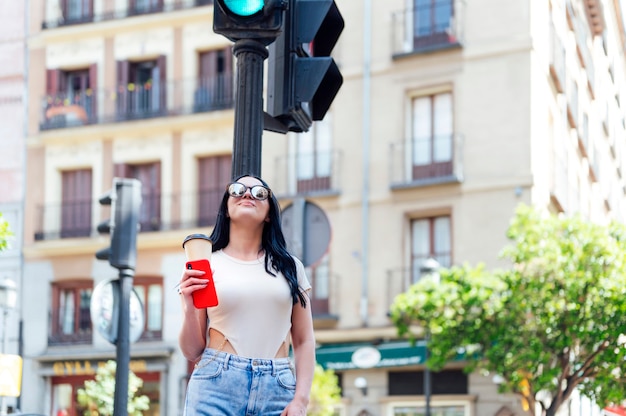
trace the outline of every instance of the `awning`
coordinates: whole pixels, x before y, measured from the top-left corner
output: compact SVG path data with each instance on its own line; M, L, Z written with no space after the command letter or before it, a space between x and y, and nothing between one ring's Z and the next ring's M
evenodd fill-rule
M341 370L346 370L360 368L352 360L354 352L362 348L375 348L380 354L380 360L371 368L376 368L399 367L403 366L423 364L425 357L425 349L423 341L419 341L413 345L408 341L393 341L375 345L370 343L331 344L323 345L316 349L316 353L317 363L326 369Z
M624 407L619 406L615 406L613 407L606 407L604 410L606 413L612 416L614 415L617 416L626 416L626 408Z

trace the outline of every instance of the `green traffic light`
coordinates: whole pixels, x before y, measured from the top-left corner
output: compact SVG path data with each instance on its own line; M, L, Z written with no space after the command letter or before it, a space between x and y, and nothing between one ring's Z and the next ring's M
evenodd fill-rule
M240 16L250 16L255 14L264 8L264 0L223 0L224 5L228 8L231 12Z

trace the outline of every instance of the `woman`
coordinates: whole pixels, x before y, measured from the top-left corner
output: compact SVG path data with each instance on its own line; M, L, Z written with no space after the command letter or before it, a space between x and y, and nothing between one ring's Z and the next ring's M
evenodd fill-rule
M216 307L198 309L194 308L191 294L205 285L202 271L185 270L179 286L184 314L183 323L179 338L180 347L185 357L196 364L188 385L184 415L231 416L259 415L264 416L305 416L308 403L315 363L315 345L310 304L308 296L311 287L306 277L302 263L288 253L280 222L280 209L277 200L265 182L258 177L244 176L229 184L220 206L214 230L210 238L213 243L211 266L219 301ZM290 341L293 347L296 381L289 356Z

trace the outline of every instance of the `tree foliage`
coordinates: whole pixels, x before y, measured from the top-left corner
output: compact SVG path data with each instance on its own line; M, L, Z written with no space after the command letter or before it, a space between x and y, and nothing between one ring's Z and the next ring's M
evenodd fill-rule
M77 394L78 403L85 408L83 416L109 416L113 415L114 407L115 383L116 361L110 360L104 365L99 367L95 376L95 380L89 380L85 381L83 389L78 389ZM129 416L143 416L142 410L149 410L149 399L146 395L140 396L135 396L143 385L143 380L135 375L132 371L129 371L128 388L129 386L127 409Z
M309 404L307 411L307 415L312 416L334 416L334 407L340 400L341 389L338 385L338 380L336 375L332 369L324 370L322 366L317 364L315 369Z
M3 217L2 213L0 213L0 251L6 250L8 247L8 242L9 238L13 235L10 230L9 227L9 223Z
M502 257L511 261L511 268L489 272L483 265L455 267L440 270L440 284L424 279L396 298L391 311L392 318L400 333L415 339L414 324L419 324L431 333L429 366L437 370L460 353L464 353L468 363L467 372L477 370L502 377L501 391L517 393L525 409L542 408L542 415L553 416L576 388L602 406L622 402L626 397L626 259L626 226L615 222L603 226L575 217L543 215L535 209L521 205L511 222L507 234L511 242L501 253Z

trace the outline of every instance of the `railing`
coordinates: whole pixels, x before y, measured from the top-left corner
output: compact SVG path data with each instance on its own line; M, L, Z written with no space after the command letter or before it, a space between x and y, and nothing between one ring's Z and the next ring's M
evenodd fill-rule
M95 14L87 10L79 10L73 13L70 11L65 11L58 7L55 15L48 16L48 20L42 22L42 29L50 29L59 27L105 21L121 19L139 15L150 14L188 9L200 6L209 5L213 4L213 0L177 0L169 1L165 0L163 4L159 5L151 5L147 7L136 6L135 8L131 8L119 9Z
M142 233L149 232L175 230L214 226L219 204L213 202L221 200L224 191L221 187L214 190L181 194L143 196L140 214L140 229ZM100 202L96 199L69 203L51 203L37 207L35 222L36 226L34 238L38 241L72 238L90 238L98 235L97 226L109 213L105 217Z
M462 23L464 0L438 0L424 5L396 12L392 16L392 50L394 55L409 54L458 47L462 45L463 30Z
M440 135L432 138L414 138L391 144L389 162L391 187L400 187L417 186L441 183L459 182L463 181L463 167L462 163L463 153L463 138L460 134Z
M62 92L46 96L42 101L42 111L40 129L45 130L124 121L131 120L214 111L232 108L234 104L233 74L228 74L209 78L200 78L162 83L149 83L141 85L131 83L119 86L116 91L104 90L87 90L69 94Z
M311 196L323 194L334 194L339 193L340 185L341 153L337 151L329 150L329 151L292 155L277 158L275 164L275 175L271 180L273 192L280 197L291 197L297 195L306 195Z

